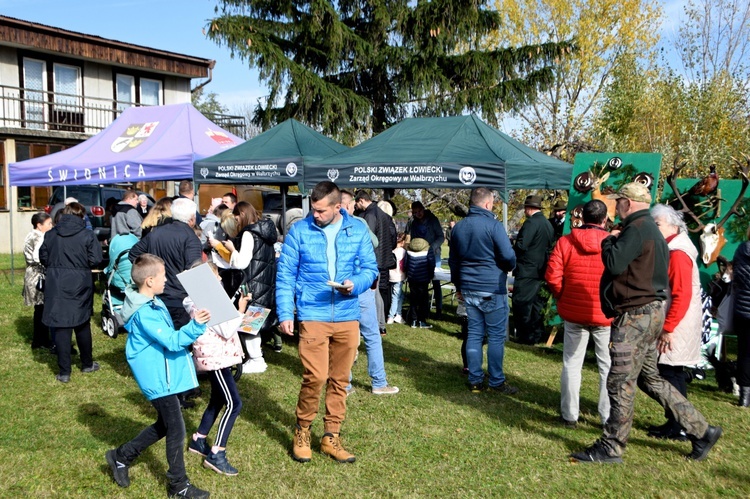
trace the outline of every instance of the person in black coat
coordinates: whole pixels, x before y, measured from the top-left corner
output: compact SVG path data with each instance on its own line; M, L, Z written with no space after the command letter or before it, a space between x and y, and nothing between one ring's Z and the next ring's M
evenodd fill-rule
M73 202L64 207L58 224L46 234L39 252L40 261L46 268L45 303L42 322L49 327L54 340L58 358L59 373L55 378L62 383L70 382L71 366L71 330L75 332L82 364L81 371L86 374L99 370L99 364L93 361L90 318L93 307L94 286L91 271L102 262L101 246L94 233L86 228L84 220L85 207L79 203Z
M733 279L732 283L734 296L733 329L737 337L738 350L737 367L737 382L740 387L739 406L744 407L750 407L750 241L746 241L737 247L733 260ZM750 228L747 236L750 240Z
M194 202L185 198L178 198L173 201L171 205L172 222L157 226L130 249L129 260L134 263L138 256L144 253L149 253L158 256L164 260L167 280L163 293L160 297L168 309L176 329L180 328L192 320L181 303L188 294L177 278L177 274L189 269L194 262L202 259L202 246L200 240L194 231L196 206Z
M390 311L391 295L389 276L389 270L396 268L396 258L393 252L396 246L397 233L392 218L374 203L369 193L360 190L355 193L355 208L359 211L358 215L366 221L370 229L378 239L378 245L375 249L375 253L379 271L378 288L383 304L383 311Z
M543 283L548 259L554 244L554 231L551 225L541 212L541 197L534 195L526 197L524 205L526 220L518 234L514 246L517 262L515 272L512 300L513 319L516 332L516 341L525 344L535 344L541 340L544 332L544 327L542 313L543 303L539 295L540 290Z

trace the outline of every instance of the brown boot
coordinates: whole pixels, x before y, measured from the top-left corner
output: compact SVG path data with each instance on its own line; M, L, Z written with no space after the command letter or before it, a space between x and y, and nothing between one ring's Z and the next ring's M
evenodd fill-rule
M340 463L351 463L355 462L355 456L350 453L343 448L339 434L325 433L321 441L321 452L329 456Z
M311 460L312 453L310 444L311 440L310 427L301 427L298 423L295 428L294 439L292 454L293 459L299 462L305 463Z

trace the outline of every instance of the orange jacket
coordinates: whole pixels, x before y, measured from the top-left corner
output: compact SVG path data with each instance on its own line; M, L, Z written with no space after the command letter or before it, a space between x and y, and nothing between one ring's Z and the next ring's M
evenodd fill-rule
M610 326L612 321L604 315L601 306L599 288L604 266L601 255L601 241L610 234L597 226L586 225L559 239L553 250L544 276L551 292L557 301L558 314L566 321L578 324L594 326Z

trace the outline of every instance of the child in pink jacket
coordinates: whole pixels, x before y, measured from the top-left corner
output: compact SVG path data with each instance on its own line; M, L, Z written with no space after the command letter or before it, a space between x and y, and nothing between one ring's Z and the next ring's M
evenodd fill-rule
M197 373L208 373L211 384L211 397L197 430L189 441L188 450L206 457L203 462L204 467L225 475L233 476L238 474L238 470L229 464L226 458L226 443L235 421L240 412L242 405L238 389L230 368L242 362L243 353L237 331L241 325L242 319L251 297L243 296L239 301L237 318L207 328L206 332L193 343L193 358ZM223 406L227 406L220 419L214 445L210 446L206 439L208 433L213 426ZM191 317L197 309L189 297L182 302ZM208 265L220 280L217 267L209 261Z

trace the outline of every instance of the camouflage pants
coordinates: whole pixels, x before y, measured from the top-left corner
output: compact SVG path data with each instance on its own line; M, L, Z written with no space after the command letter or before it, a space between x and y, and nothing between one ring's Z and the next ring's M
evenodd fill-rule
M628 311L617 317L611 328L610 354L612 363L607 382L607 386L611 407L609 420L605 426L602 441L612 455L622 456L633 422L636 385L656 400L667 410L671 411L677 421L690 436L703 437L708 427L706 420L688 400L683 396L667 381L660 376L657 366L656 342L662 330L664 319L663 301L655 301L645 306Z

